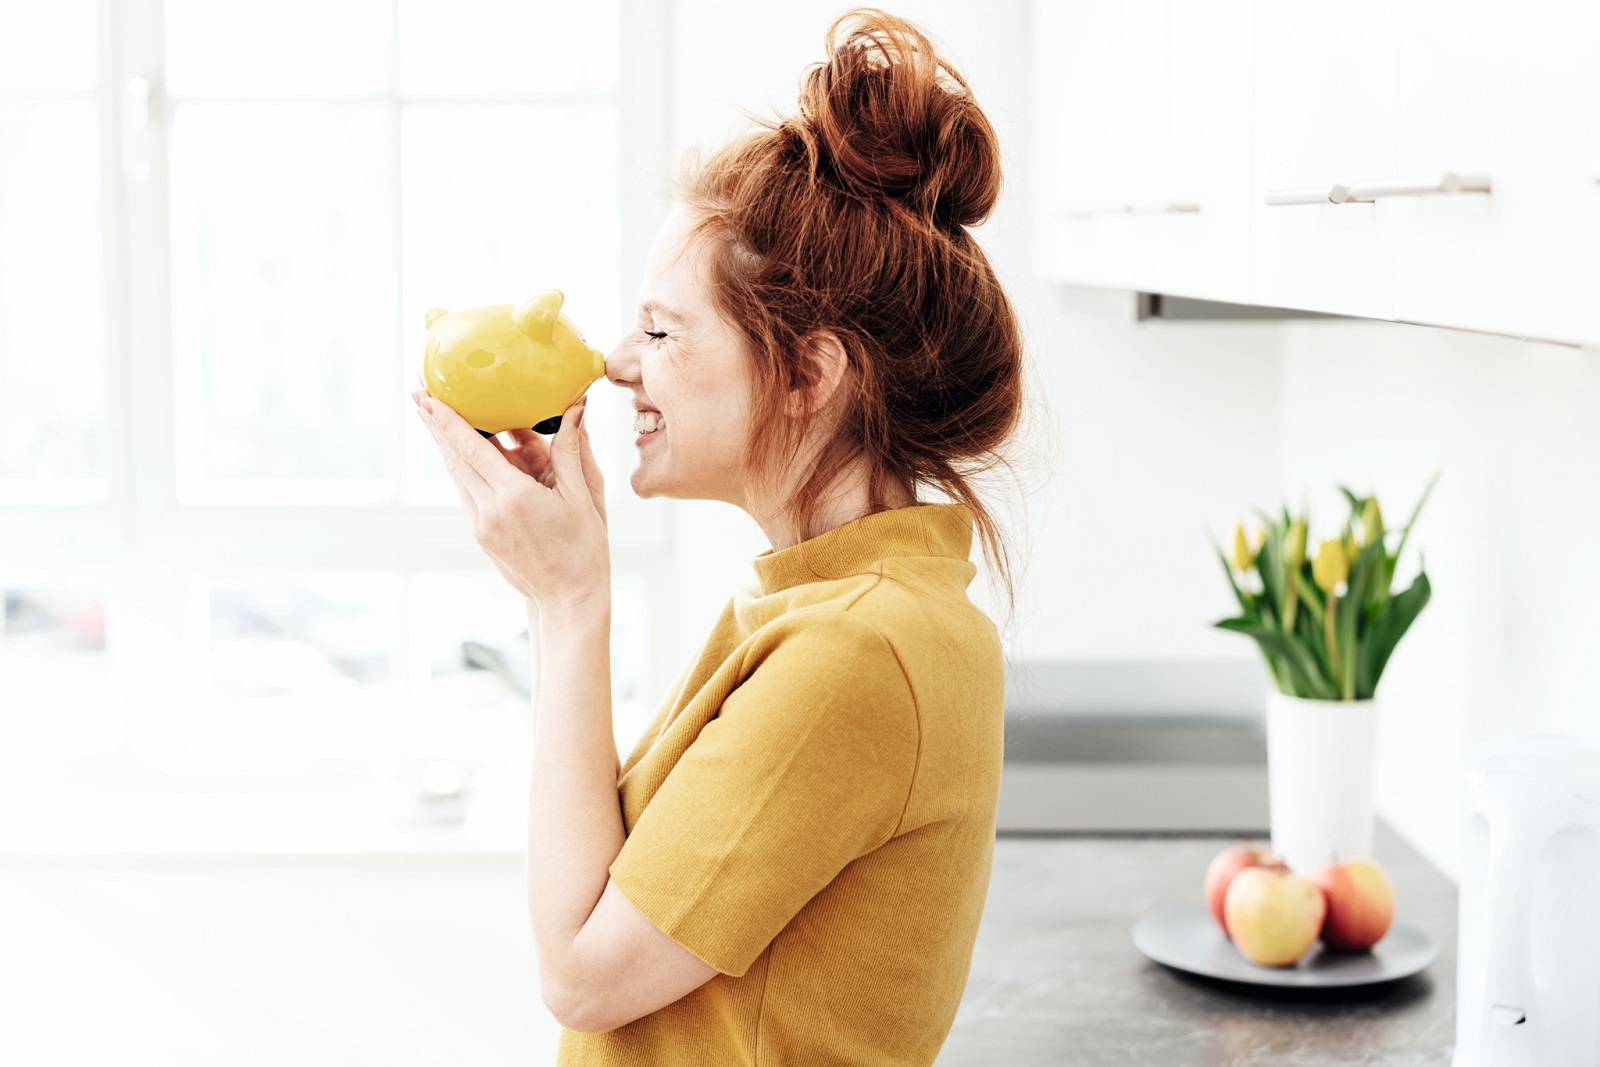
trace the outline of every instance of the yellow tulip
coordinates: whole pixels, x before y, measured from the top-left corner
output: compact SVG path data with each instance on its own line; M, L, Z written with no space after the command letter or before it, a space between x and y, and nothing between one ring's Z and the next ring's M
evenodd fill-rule
M1232 561L1237 570L1241 572L1247 572L1254 566L1255 552L1248 542L1242 524L1236 524L1233 541L1233 554Z
M1331 593L1337 586L1348 578L1350 567L1350 559L1346 552L1345 543L1339 538L1322 541L1312 564L1313 576L1316 583L1323 591Z
M1296 520L1290 525L1285 540L1284 554L1286 562L1291 566L1297 568L1304 562L1306 545L1307 532L1305 522L1301 520Z
M1382 517L1377 498L1373 496L1368 499L1363 509L1361 518L1363 531L1362 547L1368 544L1382 535L1384 528Z

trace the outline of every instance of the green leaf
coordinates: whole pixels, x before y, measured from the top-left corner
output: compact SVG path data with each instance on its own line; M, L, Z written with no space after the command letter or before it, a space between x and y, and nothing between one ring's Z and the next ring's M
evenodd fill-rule
M1268 526L1266 538L1260 547L1255 567L1262 578L1263 598L1270 603L1274 619L1281 618L1285 602L1284 585L1284 572L1282 560L1283 530L1274 524Z
M1399 641L1431 598L1431 586L1426 574L1423 570L1408 589L1392 597L1383 613L1374 619L1361 651L1357 684L1358 698L1370 697L1375 691L1387 662Z
M1325 641L1322 619L1325 609L1325 604L1314 611L1304 609L1298 616L1296 626L1296 636L1309 651L1315 663L1319 676L1331 682L1332 672Z
M1247 634L1255 639L1267 656L1282 656L1298 695L1319 699L1336 699L1337 695L1320 673L1310 655L1301 643L1277 629L1244 619L1224 619L1215 624L1217 627Z
M1319 619L1326 609L1325 596L1314 580L1309 563L1303 563L1301 571L1301 578L1298 584L1299 595L1306 604L1314 608Z
M1356 496L1350 489L1343 485L1339 485L1338 489L1342 493L1349 503L1351 510L1354 515L1359 515L1362 511L1365 505L1365 499Z
M1394 554L1396 563L1402 554L1412 528L1422 508L1432 491L1434 486L1442 474L1442 471L1436 471L1416 504L1410 517L1402 528L1401 540Z
M1246 597L1234 577L1232 565L1208 529L1207 534L1221 562L1226 577L1242 609L1247 616L1255 617L1257 610L1253 602Z
M1374 571L1384 552L1381 539L1375 539L1362 549L1348 580L1346 595L1335 608L1335 624L1340 652L1341 676L1338 680L1340 691L1344 699L1354 699L1357 687L1358 661L1360 652L1361 626L1366 608L1366 592Z

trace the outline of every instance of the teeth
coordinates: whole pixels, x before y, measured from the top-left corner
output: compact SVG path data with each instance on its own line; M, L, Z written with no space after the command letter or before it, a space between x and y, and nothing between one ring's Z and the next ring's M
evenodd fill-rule
M634 428L637 433L650 433L665 426L664 418L653 412L641 411L636 413Z

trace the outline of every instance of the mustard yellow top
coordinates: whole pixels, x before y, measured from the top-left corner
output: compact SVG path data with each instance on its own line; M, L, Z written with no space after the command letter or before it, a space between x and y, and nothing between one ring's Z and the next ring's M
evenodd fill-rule
M604 1035L562 1031L559 1066L931 1065L950 1028L966 981L990 875L1002 754L1004 680L1002 650L995 624L969 599L973 518L965 504L925 504L872 514L780 551L765 550L752 560L759 583L738 591L623 765L619 783L627 840L609 870L619 889L652 923L721 973L680 1000Z

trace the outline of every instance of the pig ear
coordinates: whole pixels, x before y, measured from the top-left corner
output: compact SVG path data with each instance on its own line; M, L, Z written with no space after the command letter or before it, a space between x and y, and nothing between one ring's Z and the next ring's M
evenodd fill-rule
M446 309L434 307L427 310L425 317L426 328L431 328L438 319L449 313Z
M513 315L513 320L518 329L535 341L548 342L564 302L564 293L558 289L548 289L538 293L516 308Z

